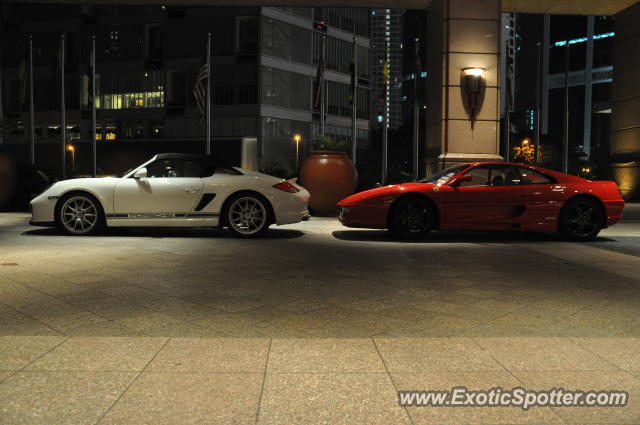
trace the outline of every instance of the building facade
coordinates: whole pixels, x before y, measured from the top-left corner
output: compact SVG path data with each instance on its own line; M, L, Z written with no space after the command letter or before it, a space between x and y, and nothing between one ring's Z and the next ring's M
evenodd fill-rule
M259 165L263 168L278 167L292 170L295 163L294 133L302 135L301 154L308 152L318 131L319 114L312 109L313 86L322 36L327 39L327 108L326 133L339 138L351 138L351 108L349 104L349 66L352 56L353 33L357 35L360 78L357 126L361 149L367 149L369 124L369 13L367 9L232 7L34 5L10 3L2 5L2 89L3 117L7 122L15 122L3 136L4 147L25 159L29 143L28 99L25 95L25 55L29 35L33 36L33 59L36 154L36 164L55 171L59 167L60 125L60 84L59 65L60 37L64 34L65 54L65 90L68 143L76 145L76 173L89 173L92 135L89 71L91 37L96 36L96 88L98 167L102 173L116 173L156 153L166 151L205 152L206 122L192 95L197 73L204 62L208 32L212 39L212 117L213 153L238 164L242 138L257 138ZM313 25L319 18L326 22L326 32L317 31Z
M562 139L563 130L564 102L565 87L569 86L569 130L570 150L584 151L585 159L596 165L600 164L601 171L605 173L609 146L611 103L611 87L613 79L613 67L614 19L609 16L556 16L544 15L544 36L548 46L545 52L543 71L542 113L541 132L552 142Z
M388 117L388 128L396 130L403 122L402 99L402 84L405 71L403 67L403 35L404 9L371 9L371 53L373 66L372 79L372 96L373 100L372 117L373 125L381 129L386 106ZM385 75L384 68L386 62L388 71Z

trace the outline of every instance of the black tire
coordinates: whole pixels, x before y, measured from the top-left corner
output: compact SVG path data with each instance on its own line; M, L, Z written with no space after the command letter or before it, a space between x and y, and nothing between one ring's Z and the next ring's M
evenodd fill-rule
M257 237L263 235L268 229L273 220L272 219L271 207L268 201L263 197L250 192L242 192L234 195L226 202L223 214L224 224L237 236L247 238Z
M105 219L104 212L100 203L95 197L86 193L76 192L66 195L60 199L56 207L56 223L59 229L72 236L86 236L94 234L104 229L105 223Z
M432 205L429 201L419 197L412 196L399 199L392 206L389 215L389 228L394 235L408 239L420 239L426 237L433 227L436 214Z
M559 220L559 232L564 238L574 241L590 241L596 238L603 226L604 218L601 206L598 202L592 199L584 197L580 197L569 200L564 206L561 212Z

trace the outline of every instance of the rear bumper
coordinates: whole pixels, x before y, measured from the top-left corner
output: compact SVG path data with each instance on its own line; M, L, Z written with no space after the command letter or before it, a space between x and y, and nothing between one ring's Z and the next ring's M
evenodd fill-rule
M276 196L271 199L275 215L275 224L279 225L292 224L302 221L308 220L310 214L308 208L308 204L310 197L309 191L301 187L298 193L288 193L274 190Z
M310 212L306 208L303 210L292 212L280 212L277 216L276 224L279 225L292 224L297 223L303 221L308 221L310 217Z
M603 201L607 218L606 223L607 227L615 224L619 222L622 216L624 209L625 204L623 200L614 200L612 201Z

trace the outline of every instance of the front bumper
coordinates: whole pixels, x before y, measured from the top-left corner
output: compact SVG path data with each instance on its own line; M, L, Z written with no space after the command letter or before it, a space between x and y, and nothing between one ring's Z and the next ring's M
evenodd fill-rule
M32 225L44 226L50 224L42 224L45 223L55 223L54 210L58 197L48 196L41 194L35 198L30 202L30 206L32 217L30 221Z
M49 221L41 222L30 220L29 223L29 225L41 227L55 227L56 225L57 224L53 221Z
M346 227L363 228L373 228L382 229L387 228L387 219L388 207L384 204L368 204L346 205L338 204L337 209L339 221Z

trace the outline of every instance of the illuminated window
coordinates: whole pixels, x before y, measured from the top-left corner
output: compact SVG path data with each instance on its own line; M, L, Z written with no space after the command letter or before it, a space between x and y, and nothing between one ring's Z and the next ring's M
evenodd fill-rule
M99 83L99 93L96 97L96 107L102 109L125 109L148 108L163 108L165 105L165 78L164 71L147 71L133 74L124 74L118 73L103 75Z

